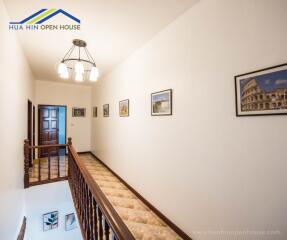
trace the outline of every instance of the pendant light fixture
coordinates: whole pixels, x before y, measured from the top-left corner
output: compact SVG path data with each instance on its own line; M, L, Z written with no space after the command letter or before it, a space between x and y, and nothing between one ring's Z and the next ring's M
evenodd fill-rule
M58 74L60 78L65 79L69 79L70 77L74 77L74 80L78 82L82 82L87 79L93 82L97 81L99 76L99 72L94 60L86 47L88 45L85 41L78 39L73 39L73 45L66 54L58 66Z

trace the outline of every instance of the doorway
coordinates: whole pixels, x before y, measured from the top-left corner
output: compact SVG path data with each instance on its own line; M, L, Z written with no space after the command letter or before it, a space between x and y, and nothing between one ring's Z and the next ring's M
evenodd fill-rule
M38 145L49 145L62 144L66 144L66 130L67 110L67 106L49 105L38 105ZM39 153L39 157L43 157L48 156L48 149L44 149ZM59 154L58 149L56 148L51 150L50 154Z

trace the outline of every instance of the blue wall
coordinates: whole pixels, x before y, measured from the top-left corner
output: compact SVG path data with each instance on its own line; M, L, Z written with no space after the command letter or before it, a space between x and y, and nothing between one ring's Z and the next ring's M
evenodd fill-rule
M59 144L65 144L66 142L66 107L59 107Z

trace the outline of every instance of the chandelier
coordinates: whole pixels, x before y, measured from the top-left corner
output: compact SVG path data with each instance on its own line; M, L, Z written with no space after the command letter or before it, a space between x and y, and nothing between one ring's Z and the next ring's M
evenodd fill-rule
M60 78L64 79L68 79L73 77L77 82L82 82L87 79L93 82L97 81L99 76L99 72L94 60L86 47L88 45L85 41L78 39L73 39L73 45L66 54L62 60L58 67L58 73Z

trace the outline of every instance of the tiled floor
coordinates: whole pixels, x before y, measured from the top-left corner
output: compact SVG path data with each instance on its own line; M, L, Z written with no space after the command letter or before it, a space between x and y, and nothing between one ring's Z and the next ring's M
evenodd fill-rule
M67 156L63 155L61 156L51 156L50 159L50 179L53 179L67 176L68 166L68 160ZM47 157L45 158L35 159L33 162L33 167L29 169L29 179L30 183L31 183L39 181L39 162L40 164L40 171L41 181L46 180L48 180L48 173L49 175L48 166L48 159Z
M96 159L90 154L81 154L80 157L96 182L99 186L129 229L135 237L136 239L145 240L167 240L182 239L170 228L156 215L136 196L111 172L100 162Z

